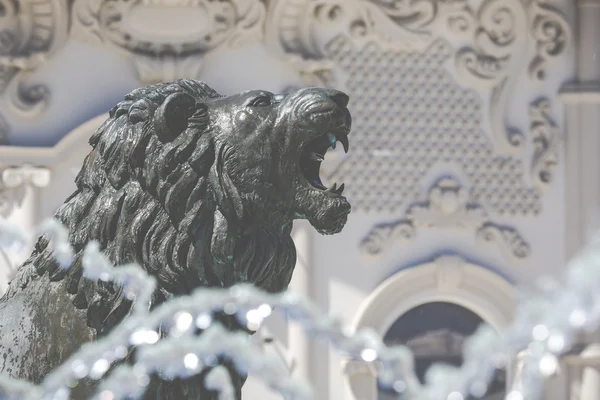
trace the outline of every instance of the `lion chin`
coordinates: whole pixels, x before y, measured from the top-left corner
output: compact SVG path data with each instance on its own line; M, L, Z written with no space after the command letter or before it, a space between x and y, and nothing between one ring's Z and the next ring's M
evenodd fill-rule
M343 196L344 184L325 188L319 176L320 164L327 150L339 144L348 152L351 118L347 108L348 96L332 89L307 88L288 94L275 94L264 91L251 91L224 97L202 82L187 79L136 89L110 111L108 120L89 138L92 149L76 179L77 189L56 212L55 216L68 230L76 256L70 270L61 269L54 258L49 237L40 237L29 259L21 266L0 303L0 353L11 355L0 368L14 376L38 383L85 342L107 334L131 311L131 303L117 286L87 280L82 273L83 251L89 241L96 240L113 264L137 263L156 279L158 288L153 297L153 307L171 297L189 293L199 287L228 287L243 282L249 282L266 291L277 292L287 289L296 261L295 247L291 237L292 221L298 218L307 219L322 234L338 233L345 224L351 207ZM203 374L192 378L170 382L153 379L144 399L215 399L215 394L204 387ZM83 384L76 388L75 398L88 398L94 390ZM245 378L231 370L238 397ZM239 329L236 320L223 317L222 322L231 329Z

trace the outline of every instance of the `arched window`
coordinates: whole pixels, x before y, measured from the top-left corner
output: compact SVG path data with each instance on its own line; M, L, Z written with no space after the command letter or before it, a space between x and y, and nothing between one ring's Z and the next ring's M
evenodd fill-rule
M399 341L412 347L417 353L421 352L420 361L417 367L421 376L428 365L434 361L452 361L456 364L460 364L459 352L453 347L473 332L483 320L500 333L511 322L515 308L515 288L501 276L483 267L468 262L458 256L444 255L431 262L403 269L383 282L365 299L356 315L353 326L356 330L365 327L373 328L388 341ZM345 367L350 390L356 399L365 400L385 399L378 389L374 369L363 362L351 361ZM486 400L496 400L495 387L503 382L510 374L510 370L498 374ZM452 349L444 355L433 351L441 343ZM497 398L502 398L500 390ZM431 347L426 351L428 342Z
M462 351L464 340L475 332L479 325L484 322L482 318L473 312L462 306L447 302L432 302L415 307L399 317L386 332L384 339L385 345L405 345L412 349L415 359L415 371L420 381L424 383L427 370L434 364L439 362L459 367L463 363ZM498 371L485 396L480 398L484 400L503 399L505 395L506 379L506 370ZM380 386L378 392L378 400L397 400L397 394L391 389Z

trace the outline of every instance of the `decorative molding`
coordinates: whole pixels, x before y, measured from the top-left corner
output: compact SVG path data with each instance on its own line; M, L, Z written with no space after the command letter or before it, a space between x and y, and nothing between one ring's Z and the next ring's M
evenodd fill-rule
M529 246L515 229L490 223L485 223L477 232L477 238L483 243L495 242L499 244L504 254L516 261L524 259L530 255L531 251Z
M10 189L25 185L31 185L38 188L49 186L51 173L48 168L40 167L35 167L28 165L7 168L2 171L2 182L5 187Z
M464 277L464 272L463 268L465 263L463 259L460 257L452 255L444 255L436 258L436 277L438 290L443 291L447 291L456 290L461 284Z
M531 32L534 38L536 47L536 57L529 63L529 73L533 79L543 80L546 76L546 69L548 64L552 59L562 55L565 51L570 41L570 29L566 20L557 10L547 4L547 0L536 0L531 3L530 16Z
M559 131L551 117L551 105L548 99L544 98L534 102L531 106L529 112L531 123L531 127L530 132L534 147L532 166L532 176L536 184L541 185L545 185L552 181L553 171L558 163L559 149Z
M371 230L360 246L361 252L371 255L378 255L384 252L395 243L409 242L415 237L416 231L412 222L404 220L397 222L377 225Z
M357 0L286 0L273 3L269 15L270 22L266 25L271 29L271 40L286 54L294 54L308 60L327 58L326 46L333 38L341 34L359 43L365 43L374 38L378 38L391 47L406 49L422 49L429 44L432 35L426 30L418 28L422 21L432 21L431 14L437 8L433 0L410 2L392 2ZM423 5L429 10L424 10Z
M407 212L407 219L413 222L416 227L440 229L449 228L476 229L486 221L487 216L484 210L480 207L475 205L469 204L469 191L452 178L442 178L433 186L429 192L429 201L426 203L413 205Z
M600 103L600 81L595 81L591 82L573 82L566 84L561 88L559 96L562 101L567 104L590 103Z
M423 51L434 39L442 37L464 44L454 50L455 65L461 77L473 87L488 91L490 96L489 117L495 142L501 152L516 155L523 150L526 139L523 133L506 126L507 107L522 69L528 68L530 78L535 81L544 80L550 59L563 55L571 40L571 33L567 22L560 12L547 4L545 0L486 0L474 3L467 0L442 1L430 0L411 1L393 0L286 0L274 3L269 14L271 30L270 39L282 54L295 56L294 62L304 74L314 81L315 75L302 69L303 65L296 60L298 56L313 63L329 59L328 46L340 35L350 39L360 47L371 41L376 41L379 45L415 52ZM322 62L318 69L325 70L330 66ZM527 52L532 48L536 49L532 54Z
M370 328L383 337L398 318L415 307L431 302L450 302L461 306L473 312L479 316L494 329L501 331L511 323L516 309L516 288L502 277L481 266L470 263L460 257L445 255L427 263L402 269L382 283L369 294L359 307L352 324L352 329L356 331L362 328ZM376 366L365 362L355 361L350 365L343 365L349 389L356 400L376 398L362 396L365 388L376 387L376 376L373 372ZM461 278L457 285L446 286L446 290L439 290L439 270L446 270L455 264L460 270ZM508 377L513 373L509 369Z
M0 216L7 218L9 217L17 205L23 201L26 195L25 186L29 185L38 188L47 187L50 182L51 173L48 168L40 167L35 167L27 165L16 167L9 167L2 170L0 177Z
M123 51L132 57L141 81L147 84L187 77L192 78L197 77L202 67L203 58L206 53L224 46L236 46L261 39L266 15L266 10L263 2L256 0L226 0L220 1L204 0L79 0L74 5L74 21L73 36L87 42L106 44Z
M30 74L48 59L55 51L63 46L67 38L67 30L69 26L67 0L0 0L0 94L8 100L8 104L12 111L24 117L37 117L46 107L49 100L49 91L44 85L28 83Z
M525 33L528 29L527 13L521 0L487 0L482 2L478 10L469 10L463 17L463 32L469 33L470 44L460 49L457 53L455 59L455 65L461 77L473 87L482 88L488 88L490 95L489 117L493 136L496 145L503 153L514 153L522 149L526 139L521 132L506 126L506 108L518 75L513 72L522 69L526 60L522 55L526 50L528 37Z
M397 243L408 242L415 238L417 228L442 230L447 229L467 229L475 231L476 237L481 243L497 242L506 257L515 263L522 260L530 255L531 249L518 232L514 229L496 224L490 221L488 215L482 207L469 201L468 191L464 188L453 178L442 178L430 189L427 202L416 204L410 207L406 213L406 217L399 221L375 226L359 246L362 252L369 255L378 256Z
M29 71L22 71L19 76L9 82L4 93L4 97L8 100L8 104L12 113L24 118L32 119L41 115L46 109L50 101L50 91L44 84L31 84L25 82L25 77L31 74Z

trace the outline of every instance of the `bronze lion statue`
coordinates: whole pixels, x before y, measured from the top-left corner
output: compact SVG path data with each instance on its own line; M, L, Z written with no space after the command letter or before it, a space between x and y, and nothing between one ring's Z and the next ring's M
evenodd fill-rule
M105 282L90 281L82 276L82 253L87 243L95 239L114 265L136 262L157 279L158 287L153 297L153 306L199 287L229 287L240 282L249 282L268 292L284 291L289 284L296 260L295 246L290 235L293 219L307 219L321 234L335 234L343 228L351 207L342 195L343 185L326 189L319 177L319 166L328 148L339 142L347 152L351 118L347 108L348 96L336 90L309 87L286 95L257 90L225 97L220 95L203 82L185 79L136 89L110 111L108 120L89 138L92 149L76 179L77 189L56 212L55 216L68 230L76 255L71 269L61 270L53 256L48 237L40 237L30 258L21 266L0 303L0 373L38 383L84 343L105 335L125 317L132 305L119 287ZM154 376L144 399L217 399L216 394L204 388L201 374L188 379L164 382ZM74 398L87 398L94 386L83 382L72 392ZM239 395L245 377L232 374ZM223 320L232 329L238 329L233 321Z

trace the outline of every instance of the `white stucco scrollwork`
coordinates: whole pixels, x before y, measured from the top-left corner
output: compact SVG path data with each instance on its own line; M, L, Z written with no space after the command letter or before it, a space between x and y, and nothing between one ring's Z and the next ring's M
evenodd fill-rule
M464 81L475 87L489 87L491 95L491 100L489 116L496 145L504 152L510 152L520 148L526 143L522 133L513 129L507 129L505 121L506 108L516 81L513 73L525 67L526 58L520 55L526 50L528 35L524 34L528 31L526 11L521 0L488 0L483 2L478 10L473 12L473 32L470 43L458 51L456 58L456 66Z
M307 60L325 60L329 58L328 45L340 35L350 39L360 48L370 41L376 41L379 45L398 50L422 52L434 40L442 37L454 44L454 57L456 70L467 85L487 93L490 102L488 114L495 145L504 154L520 154L527 139L522 131L508 127L506 122L507 108L522 70L528 68L530 80L544 81L549 61L564 54L571 41L570 28L561 13L542 0L487 0L476 2L461 0L442 2L434 0L405 1L363 0L285 0L275 2L269 15L269 24L271 40L283 54L299 56Z
M371 255L378 255L386 251L388 247L402 243L410 242L416 233L414 225L409 221L404 220L388 224L380 224L371 229L371 230L367 236L360 245L361 252Z
M470 44L457 51L456 66L464 80L477 87L487 87L491 88L490 120L496 144L509 153L524 146L526 139L523 133L514 129L507 129L505 123L507 106L518 78L518 71L528 67L530 78L537 81L545 80L547 64L554 57L562 55L570 41L570 32L567 22L558 11L538 0L527 2L520 0L489 0L482 2L477 12L470 10L471 18L464 18L464 31L471 20L474 25ZM535 53L528 57L523 57L529 46L535 47Z
M413 1L347 0L285 0L271 3L267 23L267 40L299 70L308 85L335 86L351 94L354 124L353 151L341 160L326 161L325 178L332 182L344 181L353 182L345 191L354 209L368 212L395 211L420 197L419 181L436 165L453 163L467 175L472 199L490 211L509 216L536 216L541 213L543 189L552 180L559 153L557 149L559 129L551 120L549 108L535 98L531 100L530 123L512 123L507 111L518 87L530 85L538 93L555 84L553 59L564 56L573 36L560 11L541 1L499 0L437 2L430 0ZM551 75L552 81L544 82Z
M534 102L530 107L530 115L531 127L530 132L534 147L534 152L532 162L532 177L535 183L539 185L544 185L549 183L552 179L553 175L553 171L558 162L559 148L559 131L551 116L550 100L543 98Z
M531 249L516 229L491 223L486 223L476 233L478 239L483 243L490 242L494 242L498 244L505 255L510 259L517 261L528 257L531 253Z
M360 0L320 0L316 1L304 0L285 0L272 3L267 16L267 43L287 58L291 66L297 69L308 85L343 86L336 73L335 65L331 62L327 48L339 34L363 45L375 37L384 39L382 44L401 50L423 50L430 42L430 34L417 29L411 30L402 25L399 25L382 11L381 5ZM423 16L410 17L411 13L416 14L423 10L413 9L412 1L407 9L400 10L400 14L406 13L411 21L408 25L417 27ZM401 15L396 16L402 20Z
M546 69L549 62L554 58L563 54L570 42L571 38L570 29L565 19L555 9L548 5L546 1L538 0L532 2L530 16L531 31L535 40L536 50L536 57L529 63L529 73L533 79L544 80L546 76Z
M477 239L484 243L497 243L505 256L512 262L517 262L526 258L530 255L531 249L522 237L515 229L497 224L491 221L486 211L479 205L470 200L469 191L453 178L442 178L435 183L429 192L428 201L415 204L408 208L405 217L398 221L375 226L362 241L360 248L363 253L376 256L381 254L391 247L400 243L410 242L417 234L418 229L465 229L474 231Z
M142 82L152 83L186 77L192 78L197 77L202 67L203 56L208 52L226 45L239 45L261 39L265 20L265 6L260 0L230 0L222 1L200 0L104 0L100 1L78 0L74 7L74 21L73 36L86 42L106 44L123 51L132 57Z
M513 285L500 276L481 266L468 262L459 256L451 255L444 255L431 262L403 269L384 281L363 301L354 317L352 328L355 330L370 327L383 337L397 319L410 310L421 305L433 302L447 302L459 305L475 313L497 331L502 331L512 320L516 305L516 291ZM376 399L375 396L365 397L365 393L376 394L376 369L371 365L359 366L355 360L343 368L349 387L354 399Z
M43 84L29 82L29 75L47 60L54 52L62 47L67 40L68 19L67 0L0 0L0 94L6 99L11 111L22 117L31 118L38 116L47 106L49 99L49 91Z
M484 223L488 217L485 212L481 207L469 203L469 193L468 189L462 186L455 180L451 178L442 178L433 186L429 192L429 202L422 204L415 204L408 209L407 215L407 219L412 220L417 227L436 228L454 227L468 229L475 229Z

